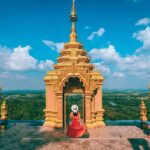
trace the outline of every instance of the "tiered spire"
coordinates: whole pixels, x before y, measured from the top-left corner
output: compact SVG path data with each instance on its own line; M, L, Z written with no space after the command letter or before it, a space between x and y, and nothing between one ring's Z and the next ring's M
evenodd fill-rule
M147 113L145 104L143 100L141 101L140 110L140 116L141 114L140 119L143 121L147 121Z
M70 17L72 22L76 22L77 20L76 10L75 5L75 0L73 0L72 3L72 7L71 16Z
M1 120L7 120L7 116L8 112L7 114L7 108L6 101L4 100L1 107Z
M77 20L77 18L75 6L75 0L72 0L72 8L70 18L71 22L72 20L72 25L70 37L70 42L76 42L77 40L76 30L75 27L75 23Z
M90 64L90 58L85 54L87 54L83 47L82 43L78 42L77 39L75 24L75 23L77 20L77 18L75 6L75 0L72 0L72 7L70 17L70 19L72 23L71 33L70 34L70 38L69 42L68 42L64 44L64 49L59 53L61 53L60 57L57 58L58 63L54 65L54 69L62 69L67 68L68 70L72 69L72 67L75 63L75 67L78 67L78 70L82 68L85 68L82 70L87 70L85 69L89 70L85 72L89 72L93 70L94 66L93 64ZM73 70L75 70L74 68Z

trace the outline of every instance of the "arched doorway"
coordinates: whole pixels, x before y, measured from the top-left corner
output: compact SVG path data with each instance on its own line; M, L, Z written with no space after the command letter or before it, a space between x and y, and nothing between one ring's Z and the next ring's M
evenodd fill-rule
M67 82L66 82L64 87L63 90L63 125L65 129L68 125L70 121L70 118L71 106L75 104L79 107L79 111L81 116L80 116L83 121L85 122L85 110L84 112L85 104L85 89L83 85L83 81L82 83L79 78L75 77L70 77Z

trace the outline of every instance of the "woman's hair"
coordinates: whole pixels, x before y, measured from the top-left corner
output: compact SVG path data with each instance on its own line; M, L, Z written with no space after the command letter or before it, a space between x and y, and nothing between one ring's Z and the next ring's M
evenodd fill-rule
M73 115L76 116L78 115L78 110L77 112L73 112Z

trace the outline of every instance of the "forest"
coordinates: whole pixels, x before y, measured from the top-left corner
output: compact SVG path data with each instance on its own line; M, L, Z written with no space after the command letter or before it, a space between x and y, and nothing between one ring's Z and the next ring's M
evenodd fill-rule
M105 120L139 120L140 118L140 108L141 100L143 99L147 108L147 112L149 120L150 120L150 100L148 99L147 92L139 91L128 92L126 91L104 91L103 94L103 106L105 110L104 117ZM0 106L5 98L5 102L6 101L8 109L8 119L11 120L43 120L44 118L44 113L43 111L45 107L45 95L44 91L8 91L10 92L5 92L1 93L0 100ZM77 95L75 99L80 99L80 101L78 101L78 105L82 105L83 102L81 96ZM68 104L67 107L70 107L71 104ZM68 111L71 108L67 108L67 113ZM69 103L69 98L67 100Z

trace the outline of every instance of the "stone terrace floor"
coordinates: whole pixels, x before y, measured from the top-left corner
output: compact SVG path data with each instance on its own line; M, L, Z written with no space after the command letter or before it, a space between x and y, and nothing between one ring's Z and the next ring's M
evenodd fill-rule
M0 150L55 150L150 150L150 139L144 131L139 128L135 126L109 126L95 129L89 130L87 136L86 134L84 138L74 139L68 138L63 130L53 129L47 127L35 126L32 125L27 123L16 123L12 124L10 128L4 131L1 131L0 138Z

